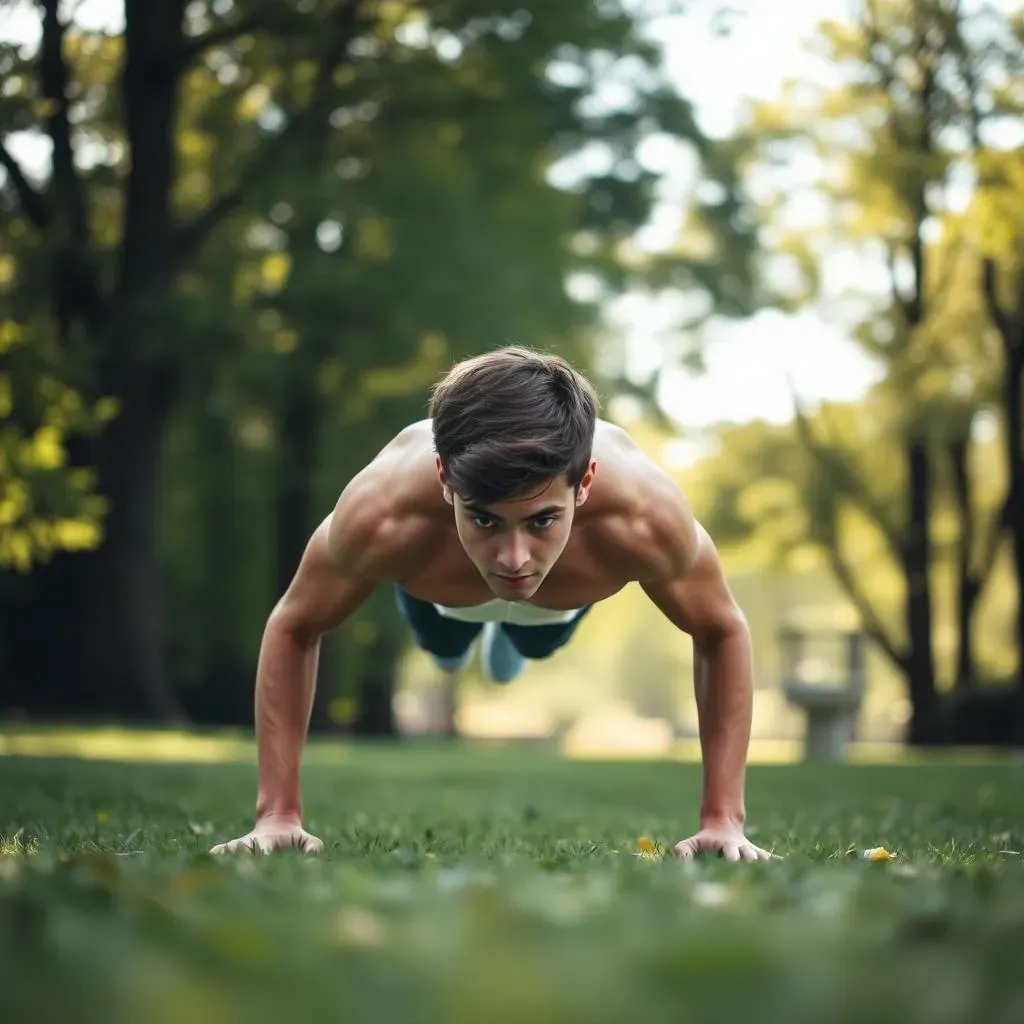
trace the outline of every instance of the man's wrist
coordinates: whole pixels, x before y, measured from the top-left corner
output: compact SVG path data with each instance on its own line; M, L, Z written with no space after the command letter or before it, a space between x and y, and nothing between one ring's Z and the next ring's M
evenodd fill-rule
M282 821L301 822L302 810L301 800L297 797L288 798L276 797L265 797L261 796L257 799L256 816L257 821L273 819Z
M733 827L743 829L746 818L745 810L742 806L734 807L715 807L702 806L700 812L700 828L712 828Z

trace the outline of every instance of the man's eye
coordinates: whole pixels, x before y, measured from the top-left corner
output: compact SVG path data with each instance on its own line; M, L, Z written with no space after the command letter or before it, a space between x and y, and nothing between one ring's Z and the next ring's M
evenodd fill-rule
M472 522L475 527L482 529L487 529L494 525L494 521L493 520L483 516L474 516Z
M533 526L541 530L546 530L553 526L556 521L555 516L547 516L534 520L533 521Z

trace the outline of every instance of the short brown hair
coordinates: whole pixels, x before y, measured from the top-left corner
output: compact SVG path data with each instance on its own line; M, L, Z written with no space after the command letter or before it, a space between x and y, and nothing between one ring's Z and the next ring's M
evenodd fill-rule
M591 458L599 400L593 385L562 358L517 346L509 346L457 363L432 389L430 404L434 444L450 486L463 500L486 503L527 496L560 475L575 487L579 486Z

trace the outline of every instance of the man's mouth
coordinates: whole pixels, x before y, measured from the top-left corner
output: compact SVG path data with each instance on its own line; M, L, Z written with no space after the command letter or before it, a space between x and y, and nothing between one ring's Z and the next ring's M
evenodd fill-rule
M527 581L533 578L534 574L529 574L512 575L498 574L494 574L497 578L507 585L516 587L525 585Z

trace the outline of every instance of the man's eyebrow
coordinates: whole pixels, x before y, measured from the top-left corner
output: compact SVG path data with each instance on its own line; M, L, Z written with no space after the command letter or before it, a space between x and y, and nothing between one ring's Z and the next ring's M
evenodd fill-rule
M483 505L472 503L465 503L466 510L476 515L481 515L499 522L504 522L503 518L497 515L493 512ZM544 518L564 511L565 505L554 504L546 507L533 513L529 516L524 518L531 521L537 519Z

